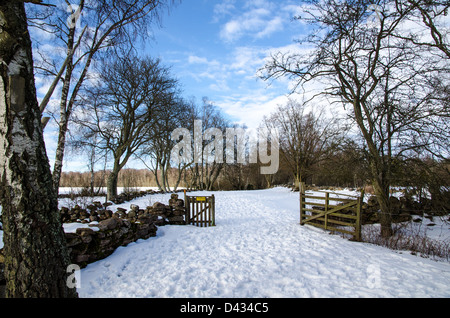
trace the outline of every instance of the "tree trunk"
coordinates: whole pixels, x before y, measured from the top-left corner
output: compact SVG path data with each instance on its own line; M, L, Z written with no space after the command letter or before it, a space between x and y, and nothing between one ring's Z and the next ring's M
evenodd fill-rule
M156 168L155 172L154 170L155 179L157 186L160 191L164 191L159 181L158 173L158 169Z
M120 160L125 151L122 149L114 153L114 163L112 171L108 177L107 184L107 200L111 200L113 198L118 195L117 187L118 185L118 179L119 173L121 170L126 164L131 154L130 152L127 153L122 161L122 163Z
M166 167L166 160L162 160L160 163L161 173L162 189L165 193L170 192L170 187L168 190L167 173L168 173Z
M182 174L186 166L185 165L182 169L181 167L181 163L180 165L179 163L177 171L177 176L174 187L173 191L176 192L180 183L182 176Z
M271 188L272 186L272 181L273 175L264 175L266 182L266 188Z
M64 153L65 150L66 136L68 125L66 118L61 117L60 127L59 130L57 146L54 166L52 178L53 178L53 186L56 193L58 194L59 190L60 181L62 172Z
M73 70L73 56L69 56L67 63L65 76L62 89L60 104L60 118L58 139L55 160L52 178L53 178L53 185L56 192L58 195L60 181L62 172L64 153L65 149L66 137L71 109L68 110L67 103ZM74 44L75 28L75 23L72 28L70 28L68 36L67 49L68 53L73 51Z
M90 190L90 194L93 198L94 197L95 191L95 174L94 165L95 167L93 160L91 160L90 175L91 173L90 180L90 186L89 184ZM94 153L94 151L91 152Z
M213 190L214 184L218 178L224 166L224 164L218 164L218 165L213 175L212 176L210 186L208 188L209 191Z
M358 98L353 104L355 117L358 125L366 142L370 157L369 161L372 180L376 197L379 204L381 212L380 217L380 224L381 228L380 233L381 237L387 238L393 235L392 225L392 219L389 201L389 178L386 177L386 172L388 169L384 163L373 139L373 126L375 125L374 121L367 118L370 129L368 131L365 125L362 113L362 106L360 101Z
M380 230L380 234L382 238L388 238L393 235L392 224L392 213L389 202L389 187L383 186L381 182L376 179L373 183L375 195L380 206L380 225L381 229Z
M57 197L52 185L52 179L44 142L41 123L41 115L37 100L34 80L31 42L28 32L24 4L18 1L2 1L0 7L0 105L0 194L4 232L5 274L7 282L6 297L77 297L76 290L67 287L69 256L59 215Z
M301 176L300 178L299 173L296 173L294 176L294 186L297 190L300 186L301 181L302 183Z
M110 174L109 174L107 182L107 200L111 200L112 199L118 195L117 187L118 183L118 174L119 172L114 169L113 170Z

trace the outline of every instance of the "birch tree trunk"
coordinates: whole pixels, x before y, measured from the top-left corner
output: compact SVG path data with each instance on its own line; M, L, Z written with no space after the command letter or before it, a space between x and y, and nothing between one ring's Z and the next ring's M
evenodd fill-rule
M76 25L76 21L72 21L72 24L68 31L67 48L68 55L67 59L66 72L64 78L60 102L60 118L58 139L56 151L54 167L52 176L54 188L58 196L63 163L66 141L66 136L68 129L69 122L73 106L72 102L68 103L69 93L74 68L73 61ZM84 0L80 1L80 10L82 10L84 6ZM74 91L72 95L76 97L77 91ZM80 78L81 84L84 78Z
M3 1L0 5L0 193L4 233L5 274L7 282L6 297L77 297L76 289L68 289L67 283L69 259L65 238L59 215L57 197L52 185L52 179L44 142L41 123L41 115L36 97L30 36L27 29L27 21L23 2L15 1Z

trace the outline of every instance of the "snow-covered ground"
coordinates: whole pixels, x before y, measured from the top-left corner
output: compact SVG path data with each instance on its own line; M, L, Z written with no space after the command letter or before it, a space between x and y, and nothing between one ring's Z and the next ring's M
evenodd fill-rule
M192 226L172 226L160 227L156 237L120 248L107 259L89 265L81 271L81 287L79 293L81 297L143 297L191 298L216 297L236 298L348 297L450 297L450 263L438 262L368 244L353 242L312 227L299 225L299 207L298 194L284 188L275 188L270 190L230 192L216 192L216 228L199 228ZM145 206L149 199L142 198L120 206L127 207L132 203ZM169 195L160 197L162 202L167 202Z
M157 236L118 248L112 255L105 259L89 265L81 271L79 294L82 298L95 297L109 298L120 297L191 298L251 298L346 297L450 297L450 262L439 262L365 243L352 242L317 228L299 225L299 204L298 195L285 188L276 188L268 190L216 192L216 228L199 228L192 226L167 226L158 228ZM128 208L131 203L144 207L157 201L167 203L170 195L158 195L151 197L143 197L119 206ZM66 229L70 230L73 225L66 225Z

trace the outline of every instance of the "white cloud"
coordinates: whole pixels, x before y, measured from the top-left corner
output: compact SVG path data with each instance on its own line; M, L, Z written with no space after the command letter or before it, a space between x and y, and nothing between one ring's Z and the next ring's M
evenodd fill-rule
M261 67L263 65L266 54L266 49L262 48L254 47L238 47L233 51L232 58L233 60L229 68L242 71L255 73L257 68Z
M286 5L281 9L291 15L292 17L296 17L300 16L303 12L305 5Z
M220 66L220 62L219 62L216 60L208 60L207 58L203 57L196 56L194 55L190 55L188 58L188 63L191 64L202 64L206 65L210 67L216 67Z
M214 14L213 21L217 23L219 19L227 15L229 15L236 9L235 6L236 0L224 0L223 2L215 5L213 10Z
M226 80L219 80L214 83L208 86L211 91L221 92L228 91L230 90L230 87L228 85Z
M265 116L268 116L275 111L278 106L284 104L288 101L288 96L283 94L269 93L266 91L258 90L245 95L237 95L225 97L223 100L217 102L217 105L221 108L223 112L235 119L238 124L245 124L250 129L257 129L260 125ZM289 98L301 98L301 95L293 95Z
M220 38L227 42L233 42L245 36L256 38L260 38L267 37L278 31L283 30L285 21L289 23L289 18L286 18L286 14L281 10L277 10L277 4L263 0L252 0L244 3L243 7L245 12L235 15L227 22L223 26L220 33Z
M223 24L219 35L222 40L228 43L232 43L244 38L257 39L266 38L278 32L285 30L286 27L290 25L292 18L300 15L305 4L298 4L289 0L280 1L268 0L251 0L239 1L240 8L235 1L226 0L215 6L213 22L218 22L222 21Z
M282 31L284 27L282 18L278 16L271 20L267 22L265 28L261 31L256 34L257 39L258 38L263 38L272 34L278 31Z
M225 24L220 34L220 37L225 40L229 42L230 42L242 36L244 29L243 25L239 22L235 20L234 20Z
M200 57L191 55L191 56L188 57L188 60L189 64L208 64L208 60L205 58Z

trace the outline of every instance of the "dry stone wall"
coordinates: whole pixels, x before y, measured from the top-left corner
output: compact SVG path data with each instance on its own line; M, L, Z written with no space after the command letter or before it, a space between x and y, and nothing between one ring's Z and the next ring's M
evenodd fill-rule
M89 228L78 228L75 233L66 233L66 239L69 249L72 262L82 267L88 264L104 258L112 254L118 247L127 245L140 239L147 239L156 235L157 231L157 226L172 225L185 225L185 212L184 201L178 198L178 194L172 194L168 205L158 202L150 206L143 209L136 205L131 204L129 210L122 208L117 208L115 212L109 209L110 204L102 204L95 202L84 210L76 205L73 209L61 208L61 217L64 222L75 222L86 223L90 222Z
M141 216L138 221L132 222L127 219L122 219L116 216L112 217L102 221L90 228L78 228L75 233L66 233L66 239L69 250L72 263L77 264L81 267L85 267L88 264L104 258L112 254L118 247L127 245L132 242L142 239L147 239L153 236L156 236L157 228L155 224L155 219L151 216Z

